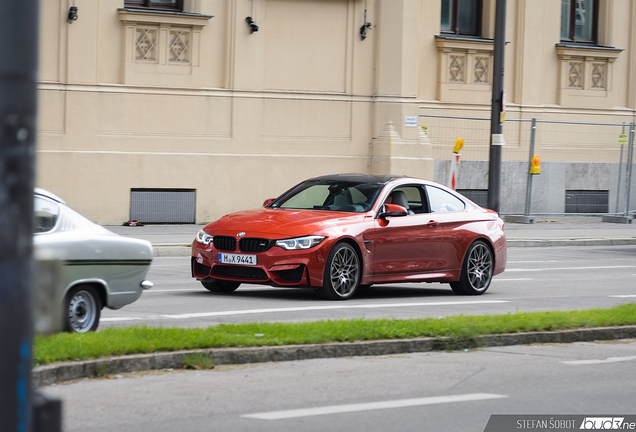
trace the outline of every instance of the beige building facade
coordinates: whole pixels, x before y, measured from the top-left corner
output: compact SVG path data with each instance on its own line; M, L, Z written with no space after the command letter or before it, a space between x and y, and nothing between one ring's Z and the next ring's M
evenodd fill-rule
M131 218L136 193L189 192L195 196L191 204L192 222L205 223L231 211L256 207L308 177L343 172L404 174L431 179L436 177L436 160L449 159L454 143L436 140L424 130L427 115L486 117L490 114L495 0L478 1L478 35L464 35L455 28L444 32L444 14L458 2L438 0L179 0L174 11L152 6L163 2L126 2L122 0L41 0L37 185L54 192L83 214L101 224L119 224ZM594 42L563 41L563 0L507 0L505 79L507 118L618 123L635 121L636 105L636 2L629 0L600 0L588 2L594 9ZM488 143L482 141L473 143L474 159L488 160ZM77 6L77 20L68 20L71 6ZM560 159L558 146L552 151L555 162Z

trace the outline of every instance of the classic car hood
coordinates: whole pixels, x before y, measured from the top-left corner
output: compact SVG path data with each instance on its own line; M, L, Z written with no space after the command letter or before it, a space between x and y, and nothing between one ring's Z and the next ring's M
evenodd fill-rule
M234 235L240 232L245 232L247 236L266 235L293 237L312 234L318 231L345 223L350 223L357 220L362 220L366 217L366 213L351 213L315 210L301 210L260 208L227 215L216 221L206 225L205 230L211 234L227 231L223 234Z

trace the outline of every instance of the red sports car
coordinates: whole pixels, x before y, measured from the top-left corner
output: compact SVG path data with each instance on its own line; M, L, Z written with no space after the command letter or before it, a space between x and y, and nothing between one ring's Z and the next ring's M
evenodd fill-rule
M197 233L192 249L191 273L207 289L214 292L233 292L241 283L264 284L280 287L312 287L321 298L339 300L351 298L359 286L388 283L421 282L448 282L456 294L471 295L483 294L488 288L493 276L505 271L507 253L503 222L495 212L482 208L459 194L437 183L408 177L342 174L313 178L300 183L277 198L265 201L263 208L233 213L207 225Z

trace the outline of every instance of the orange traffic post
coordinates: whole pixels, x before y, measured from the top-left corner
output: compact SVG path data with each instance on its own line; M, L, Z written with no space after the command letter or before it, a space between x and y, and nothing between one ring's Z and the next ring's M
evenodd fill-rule
M459 138L456 141L453 152L453 159L451 162L450 186L454 191L456 188L456 179L458 174L459 168L459 164L460 152L464 145L464 139Z

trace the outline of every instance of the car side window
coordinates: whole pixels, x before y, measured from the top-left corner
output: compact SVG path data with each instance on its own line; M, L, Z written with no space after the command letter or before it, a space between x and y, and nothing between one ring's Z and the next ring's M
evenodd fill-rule
M59 205L52 201L39 197L35 197L34 204L34 232L39 233L48 232L54 229L58 219L60 210Z
M444 190L433 186L427 185L426 188L430 205L431 211L433 213L456 212L465 210L465 203L455 196Z
M396 204L406 208L409 214L419 214L428 212L428 206L426 201L423 197L422 189L418 186L410 185L396 187L389 195L386 202Z

